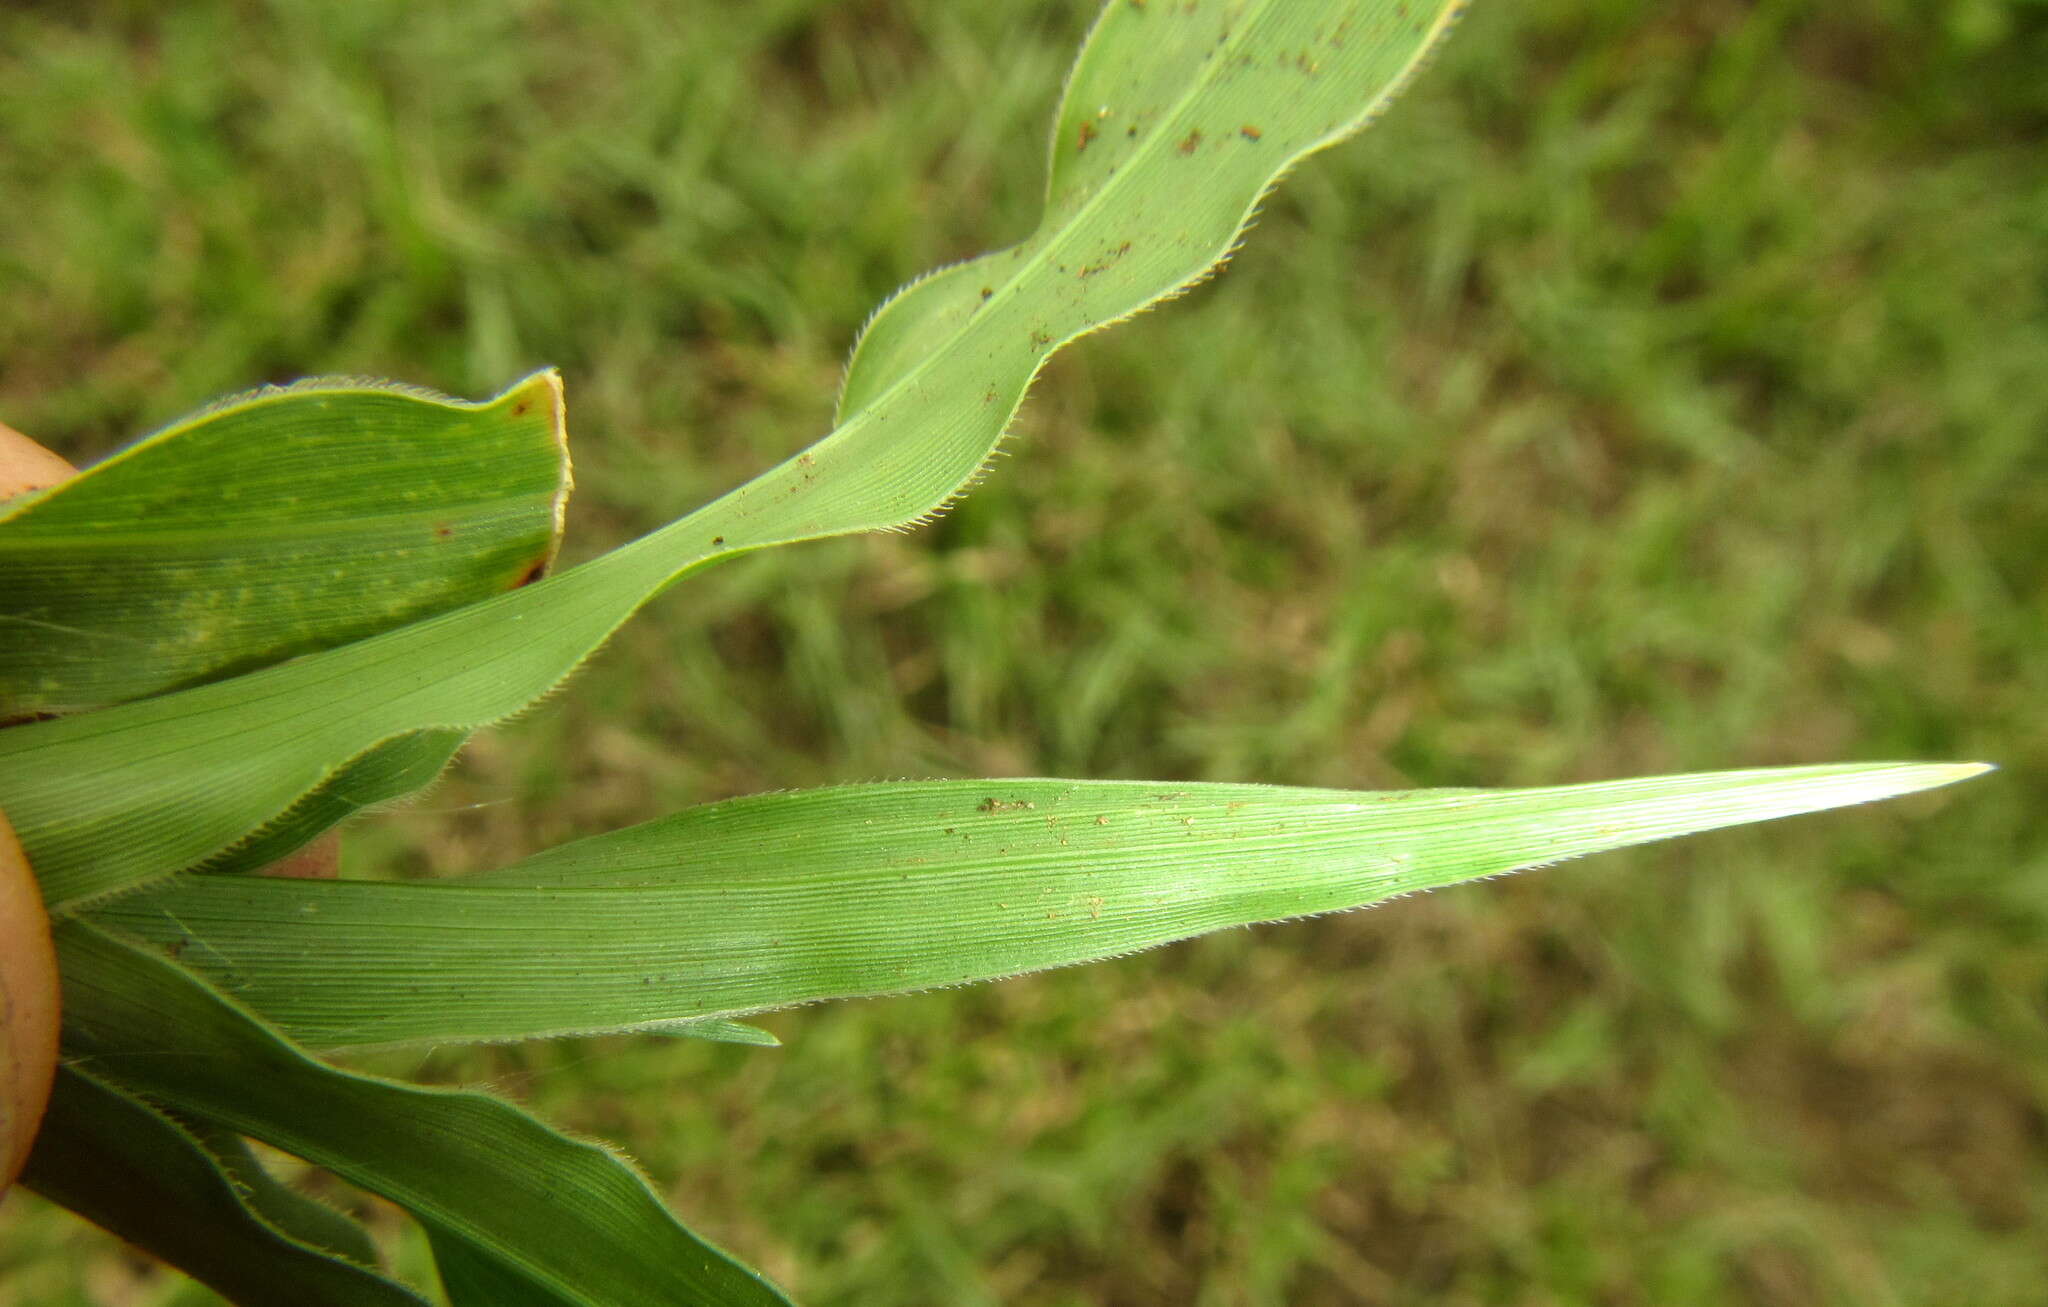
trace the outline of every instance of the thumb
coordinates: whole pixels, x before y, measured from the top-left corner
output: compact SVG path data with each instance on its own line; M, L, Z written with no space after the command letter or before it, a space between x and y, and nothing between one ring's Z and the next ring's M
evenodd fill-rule
M4 814L0 814L0 1191L9 1186L25 1162L45 1108L56 1065L59 1025L59 982L49 920L28 861Z
M45 1108L55 1068L59 1025L59 984L49 921L35 880L11 826L0 813L0 1192L11 1184L25 1162ZM0 423L0 499L61 482L73 473L68 462Z
M62 482L74 474L74 470L68 462L5 424L0 422L0 500Z

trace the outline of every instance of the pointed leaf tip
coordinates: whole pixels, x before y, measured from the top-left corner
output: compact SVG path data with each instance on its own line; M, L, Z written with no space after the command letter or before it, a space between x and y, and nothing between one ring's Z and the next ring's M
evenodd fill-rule
M1885 762L1739 770L1515 790L1334 791L1269 786L1030 779L912 782L787 792L724 801L555 848L507 869L432 882L387 883L202 876L127 897L94 912L96 920L170 950L203 938L182 960L231 988L292 1035L322 1047L506 1038L657 1027L705 1038L759 1039L732 1017L798 1003L952 985L1117 956L1218 929L1354 909L1417 892L1649 842L1886 799L1981 775L1983 764Z
M1934 789L1962 782L1997 770L1996 764L1975 761L1956 763L1904 763L1870 764L1866 768L1885 783L1868 797L1875 799Z

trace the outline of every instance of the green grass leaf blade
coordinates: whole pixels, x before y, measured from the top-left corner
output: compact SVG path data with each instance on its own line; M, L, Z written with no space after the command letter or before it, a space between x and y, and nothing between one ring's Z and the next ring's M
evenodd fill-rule
M842 421L911 382L940 372L949 343L966 333L987 344L992 385L1034 366L1060 344L1122 319L1224 260L1278 174L1306 155L1357 132L1398 93L1454 21L1458 5L1353 3L1172 4L1106 6L1072 72L1052 132L1044 221L1026 241L925 277L896 295L868 323L849 366L840 401Z
M374 1079L315 1062L174 962L76 921L56 932L65 986L65 1056L87 1061L97 1076L133 1094L196 1115L310 1161L415 1213L440 1238L460 1240L474 1259L490 1262L507 1282L525 1282L576 1307L638 1307L649 1302L786 1307L786 1300L763 1280L683 1228L630 1166L601 1147L568 1139L502 1100L475 1093L426 1089Z
M296 851L324 832L368 808L417 792L438 777L469 737L467 732L442 730L411 733L384 742L350 762L271 824L195 870L224 873L260 870Z
M781 1041L771 1032L743 1022L718 1019L699 1019L641 1028L648 1032L703 1039L714 1042L734 1043L762 1047L779 1047Z
M720 803L561 847L494 873L403 884L190 878L117 901L94 918L168 948L301 1040L319 1046L551 1035L738 1014L821 999L953 985L1116 956L1221 928L1356 908L1415 892L1652 840L1900 795L1978 775L1981 765L1855 764L1687 775L1530 790L1368 793L1261 786L1034 780L895 783L763 795Z
M290 657L347 643L514 587L554 557L570 482L559 377L544 371L481 403L458 401L388 384L326 378L225 400L157 432L51 490L0 507L0 719L122 702L267 666Z
M300 1241L365 1265L375 1265L379 1257L366 1229L343 1214L279 1181L258 1159L242 1136L204 1120L185 1121L186 1127L218 1161L224 1171L233 1180L250 1206L276 1227Z
M442 1286L451 1307L571 1307L576 1302L511 1272L498 1261L476 1255L467 1243L427 1223L426 1228Z
M304 1220L281 1222L244 1185L248 1176L208 1148L194 1132L134 1096L77 1065L61 1066L47 1115L23 1178L26 1186L178 1268L235 1302L303 1304L307 1307L425 1307L427 1300L365 1266L369 1245L361 1230L335 1212L321 1228L327 1238L304 1239ZM354 1232L345 1241L365 1256L346 1260L325 1246L336 1235L334 1222Z
M939 510L983 468L1036 372L1059 345L1156 303L1209 273L1237 239L1261 194L1301 156L1362 127L1408 77L1447 26L1452 4L1412 6L1392 0L1206 2L1105 7L1060 112L1048 206L1038 233L986 266L969 302L958 269L910 290L878 318L850 372L845 421L811 448L680 521L575 570L466 609L220 685L0 733L0 793L56 915L212 858L291 807L352 758L415 728L472 729L515 713L554 688L648 598L697 566L736 552L839 534L908 526ZM1084 150L1076 122L1099 124Z

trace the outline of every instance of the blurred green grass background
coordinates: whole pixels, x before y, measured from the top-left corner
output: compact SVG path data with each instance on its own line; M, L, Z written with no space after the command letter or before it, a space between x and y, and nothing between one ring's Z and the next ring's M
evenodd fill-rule
M759 555L692 580L647 611L566 693L479 743L423 803L351 830L353 866L458 871L730 793L879 777L1036 773L1379 786L1532 784L1707 767L1876 758L1991 759L2002 772L1941 796L1635 851L1350 916L1230 934L1114 964L983 988L777 1014L784 1050L618 1039L414 1055L386 1068L505 1089L564 1126L627 1146L689 1219L815 1305L2040 1304L2048 1284L2048 77L2048 9L2036 0L1527 1L1479 5L1419 86L1368 136L1312 160L1285 184L1223 279L1055 360L985 486L932 529ZM569 554L586 558L705 500L824 430L844 352L873 304L919 271L1020 237L1035 218L1045 123L1091 4L458 2L13 4L0 19L0 417L85 461L219 393L318 372L391 376L475 397L543 363L565 370L580 477ZM162 1306L213 1301L23 1194L0 1209L0 1303Z

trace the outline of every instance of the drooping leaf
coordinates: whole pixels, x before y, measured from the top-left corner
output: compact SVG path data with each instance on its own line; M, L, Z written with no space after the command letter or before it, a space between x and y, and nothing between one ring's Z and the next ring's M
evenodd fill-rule
M550 690L653 594L707 561L746 550L845 533L907 526L940 509L983 466L1039 367L1063 343L1139 311L1202 277L1226 257L1263 192L1297 159L1362 127L1392 96L1447 27L1453 4L1376 0L1182 0L1106 6L1081 57L1057 120L1047 206L1038 231L1010 251L915 286L877 319L849 373L844 422L809 449L666 528L572 571L476 606L229 682L0 734L0 803L12 816L56 915L217 856L291 807L350 760L394 737L421 728L466 730L511 715Z
M306 1307L427 1307L425 1299L372 1270L278 1224L242 1189L239 1176L185 1127L139 1099L76 1064L61 1067L46 1117L23 1178L28 1187L171 1264L235 1302L302 1304Z
M91 918L169 949L296 1037L316 1046L539 1036L744 1013L808 1001L951 985L1110 957L1229 926L1356 908L1405 894L1655 839L1903 794L1977 775L1977 765L1864 764L1713 773L1529 790L1367 793L1260 786L1047 781L944 781L847 787L739 798L560 847L498 872L403 884L187 878L119 900Z
M413 1212L440 1241L459 1241L469 1258L505 1283L529 1283L542 1301L597 1307L684 1303L716 1307L788 1307L785 1299L759 1277L683 1228L630 1166L597 1145L570 1140L500 1099L474 1093L418 1088L351 1073L314 1061L178 964L80 922L66 923L56 933L66 995L65 1054L88 1062L97 1077L128 1093L206 1118L318 1165Z
M381 383L322 378L225 400L148 437L54 488L0 507L0 719L122 702L271 665L289 657L350 642L512 588L553 559L570 482L559 378L544 371L479 404Z

